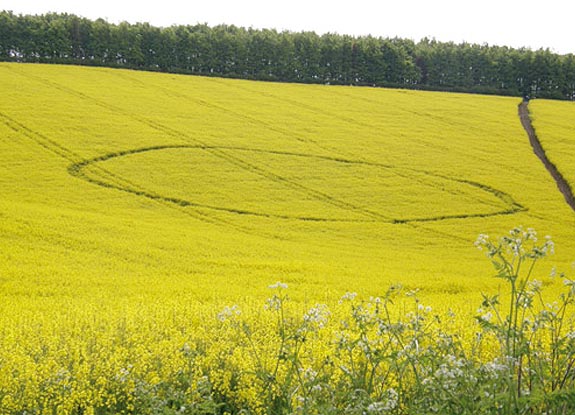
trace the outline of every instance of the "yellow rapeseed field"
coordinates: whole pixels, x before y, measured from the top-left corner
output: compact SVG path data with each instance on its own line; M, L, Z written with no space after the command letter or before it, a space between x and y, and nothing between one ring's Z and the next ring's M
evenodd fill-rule
M534 127L549 159L556 165L561 173L570 184L571 188L575 188L575 126L573 121L575 120L575 105L573 102L542 100L534 100L530 106Z
M498 234L519 225L553 236L557 253L538 266L539 277L551 291L557 284L546 278L553 267L569 272L575 257L575 215L534 153L517 117L518 98L334 86L282 84L67 66L0 63L0 413L16 413L33 407L67 415L83 404L91 414L101 407L117 407L117 413L130 413L136 390L161 390L167 379L196 375L199 383L205 374L200 368L211 367L210 381L223 391L232 381L221 363L226 327L216 317L226 307L235 305L247 319L259 320L272 283L286 283L294 310L305 310L319 303L329 305L336 316L341 295L352 291L364 298L380 295L395 283L417 290L424 304L468 318L475 313L483 293L502 289L488 260L472 245L479 233ZM575 181L573 103L532 102L536 128L552 158ZM247 385L238 399L253 403L256 394Z

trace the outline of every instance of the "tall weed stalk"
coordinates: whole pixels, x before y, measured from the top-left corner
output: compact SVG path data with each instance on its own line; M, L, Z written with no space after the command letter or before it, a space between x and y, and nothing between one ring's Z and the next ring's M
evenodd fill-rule
M454 328L454 315L439 315L420 301L417 291L403 293L401 286L392 286L381 296L362 300L354 293L346 293L333 313L326 305L318 304L299 316L289 305L286 284L277 283L270 287L275 292L266 302L265 313L258 322L245 320L229 309L219 317L236 340L228 356L240 354L242 359L229 359L227 370L237 373L235 386L227 391L225 407L232 413L253 414L505 414L575 414L575 332L573 328L573 305L575 301L575 282L560 274L566 289L555 301L547 302L542 292L542 282L534 278L537 262L553 252L555 246L548 236L540 243L533 229L516 228L493 242L487 235L480 235L475 244L484 251L507 288L504 295L484 295L473 324L476 335L471 339L465 338ZM248 385L253 393L248 398L240 392ZM400 312L397 302L409 308L408 312Z

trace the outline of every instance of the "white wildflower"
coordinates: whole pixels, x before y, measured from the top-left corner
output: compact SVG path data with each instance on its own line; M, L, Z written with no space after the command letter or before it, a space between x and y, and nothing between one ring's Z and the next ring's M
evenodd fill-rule
M367 413L370 414L378 414L383 412L384 411L383 406L384 406L383 402L374 402L370 404L369 404L367 408Z
M283 283L279 281L275 283L271 285L270 284L268 288L273 289L287 289L288 287L289 286L285 283Z
M430 306L425 306L422 304L418 304L418 309L419 311L423 311L425 313L430 313L432 311L432 307Z
M281 308L282 303L282 299L275 295L272 297L267 299L265 304L264 307L266 310L277 311Z
M226 306L221 312L217 314L217 319L222 322L223 322L235 316L237 316L241 315L241 311L239 307L236 305L232 305L234 306Z
M306 381L311 383L312 382L315 380L318 374L316 371L311 368L307 368L305 369L301 368L299 372L303 372L303 377L305 380Z
M528 283L530 289L535 292L539 291L542 287L542 281L535 279L531 281Z
M485 234L479 234L474 244L477 248L481 250L483 246L487 245L489 242L489 236Z
M304 322L310 324L315 325L319 328L323 328L327 324L330 314L328 307L324 304L316 304L316 306L312 308L307 311L303 318Z
M340 304L344 302L345 301L352 301L357 297L357 293L355 292L346 292L341 298L339 301Z
M557 276L557 269L554 265L554 268L553 266L550 273L550 277L552 277L552 278Z
M367 410L367 414L380 414L394 410L398 404L398 393L393 388L389 388L386 392L387 397L386 397L385 401L374 402L368 405Z
M317 384L315 385L311 388L312 393L313 392L318 393L322 391L322 386L319 384Z
M121 368L119 372L120 373L116 375L116 379L120 382L122 383L126 382L130 374L131 365L127 368Z
M531 240L534 242L538 241L537 240L537 232L532 228L528 228L526 232L523 233L523 236L525 240Z
M553 255L555 252L555 245L553 241L551 240L549 236L546 236L547 239L545 243L542 248L542 252L545 254L549 254Z
M494 379L498 379L501 375L503 373L508 370L508 366L500 363L497 361L493 361L491 362L487 362L487 363L483 365L483 370Z

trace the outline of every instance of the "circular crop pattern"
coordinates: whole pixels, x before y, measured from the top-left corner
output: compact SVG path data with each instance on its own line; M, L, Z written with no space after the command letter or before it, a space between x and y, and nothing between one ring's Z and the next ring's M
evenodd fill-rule
M67 170L73 175L103 187L118 189L135 195L187 207L207 208L216 211L270 218L333 222L372 222L401 223L434 221L459 218L485 217L515 213L526 209L508 194L478 182L446 176L421 169L319 155L271 150L215 146L167 145L136 149L109 154L72 164Z

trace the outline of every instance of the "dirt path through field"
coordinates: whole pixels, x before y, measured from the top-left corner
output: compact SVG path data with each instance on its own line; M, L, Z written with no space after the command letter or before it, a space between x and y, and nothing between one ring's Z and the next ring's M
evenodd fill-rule
M522 124L529 137L530 142L534 152L538 156L557 184L558 188L563 195L568 205L575 211L575 199L573 195L573 191L569 184L561 174L557 168L548 158L536 134L531 122L528 106L529 100L524 100L519 106L519 116Z

